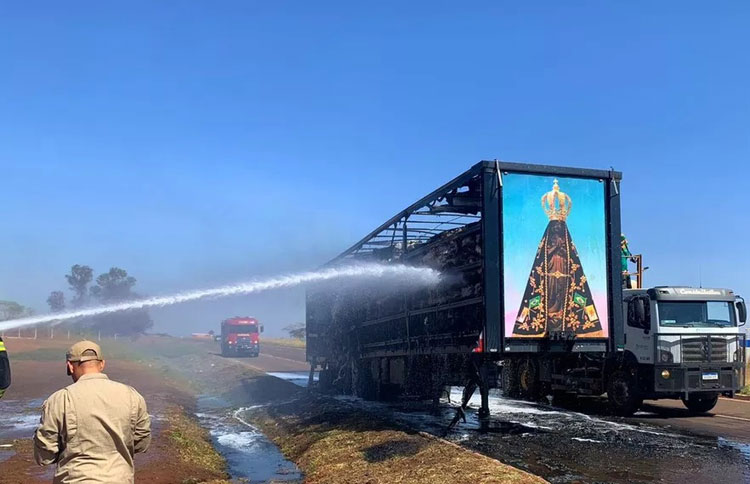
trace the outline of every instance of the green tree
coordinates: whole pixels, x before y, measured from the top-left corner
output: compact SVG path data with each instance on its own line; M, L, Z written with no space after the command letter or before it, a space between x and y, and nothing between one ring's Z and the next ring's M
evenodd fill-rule
M303 340L305 339L306 331L305 323L294 323L283 328L289 335L291 338Z
M132 290L136 283L136 279L128 274L126 270L113 266L109 271L100 275L96 279L96 285L91 288L91 294L103 304L137 299L139 295ZM94 328L110 334L132 335L143 333L154 325L145 308L114 313L96 318Z
M76 264L71 269L71 273L65 276L71 289L74 293L74 297L71 302L74 307L79 307L85 304L88 300L88 286L91 282L93 278L93 271L89 266Z
M29 316L34 312L30 309L14 301L5 301L0 301L0 321L15 319L27 316Z
M113 266L109 271L98 276L96 280L96 286L92 287L92 292L103 302L120 301L138 297L131 291L137 280L133 277L128 275L127 271Z
M47 302L52 312L58 312L62 311L65 307L65 294L61 291L52 291L47 299Z

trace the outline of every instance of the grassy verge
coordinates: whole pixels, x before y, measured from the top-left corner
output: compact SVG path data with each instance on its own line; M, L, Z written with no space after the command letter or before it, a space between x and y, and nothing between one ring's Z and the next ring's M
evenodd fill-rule
M224 483L229 483L225 460L213 447L208 434L195 419L188 416L181 407L171 406L167 413L168 428L166 432L170 443L177 452L180 459L186 467L200 469L200 476L184 478L181 482L185 484L204 482L210 482L215 484Z
M277 345L284 346L299 348L306 348L306 343L304 340L288 338L263 338L261 343L265 342Z
M298 465L305 475L305 482L310 484L379 483L406 482L417 484L432 484L440 482L505 483L544 483L543 479L432 436L405 431L375 417L348 408L333 399L308 394L291 402L254 410L248 417L279 446L284 454Z

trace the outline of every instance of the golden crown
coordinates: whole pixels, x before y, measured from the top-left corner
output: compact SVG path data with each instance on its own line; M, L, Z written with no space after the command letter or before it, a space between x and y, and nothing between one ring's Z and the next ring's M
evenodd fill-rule
M541 199L542 208L550 220L557 220L566 221L572 207L572 201L570 197L559 189L558 180L554 179L552 190L544 194Z

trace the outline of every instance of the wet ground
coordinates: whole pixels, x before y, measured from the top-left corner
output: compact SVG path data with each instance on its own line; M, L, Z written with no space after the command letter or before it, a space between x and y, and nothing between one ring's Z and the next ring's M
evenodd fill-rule
M301 482L301 476L295 465L284 459L278 448L254 428L234 416L243 403L239 400L227 401L197 397L188 384L208 379L225 391L237 382L238 366L235 361L211 355L214 346L196 348L181 342L179 347L169 343L166 352L161 344L155 348L169 356L140 363L114 358L108 362L107 373L115 380L132 385L145 396L152 419L153 441L148 453L136 455L136 482L182 482L191 477L210 480L198 467L181 462L170 440L162 431L166 425L165 412L175 404L194 413L209 432L216 449L226 458L228 470L234 482L266 483ZM12 340L14 382L0 405L0 483L28 483L51 482L54 466L40 468L31 461L31 439L38 424L43 399L56 390L70 383L69 378L59 371L58 357L63 357L69 342ZM280 369L300 368L300 363L294 365L282 357L267 356L264 361ZM104 342L109 349L115 344ZM51 355L42 354L38 347Z
M38 424L41 406L43 402L43 399L28 400L25 399L21 400L4 400L0 403L2 410L2 419L0 419L0 439L3 443L0 446L0 463L5 462L16 454L14 443L12 441L16 439L26 439L31 437ZM49 478L51 479L53 472L49 472Z
M472 412L466 424L462 423L445 436L451 440L542 476L553 482L675 482L744 482L750 480L750 463L742 452L716 439L698 437L647 424L633 423L617 418L605 418L545 405L506 399L495 393L490 402L492 414L489 433L477 432L478 422L476 413ZM455 402L460 401L460 394L455 390L450 399ZM443 410L443 417L451 416L451 410ZM479 408L476 398L472 403L473 409Z
M497 391L492 396L490 430L480 433L477 416L478 398L473 398L466 420L447 432L447 427L460 400L460 388L454 388L449 399L444 400L436 415L422 403L383 404L339 396L338 401L376 414L414 429L442 436L458 444L543 477L552 482L650 482L719 482L723 483L750 482L750 421L745 414L750 405L737 402L720 403L715 416L699 417L688 416L678 403L649 404L631 420L612 417L601 411L604 405L593 400L580 411L502 398ZM284 459L277 447L243 419L243 408L255 402L234 399L230 402L200 397L195 410L202 423L210 432L215 446L226 457L230 472L235 479L247 478L254 483L277 481L298 482L301 477L296 467ZM194 358L175 359L183 374L215 381L217 388L231 383L237 368L262 370L275 377L306 387L308 375L300 350L281 350L268 346L260 358L223 358L215 354L216 348L212 345L195 352ZM26 362L26 376L0 404L3 417L0 421L0 443L4 444L13 439L30 437L38 420L40 397L54 389L47 379L59 386L62 379L39 363ZM174 391L163 389L158 380L151 381L141 376L130 383L131 373L114 374L115 378L142 388L149 402L175 398ZM0 468L12 455L14 450L0 447ZM159 406L150 403L148 408L157 414ZM243 389L241 393L245 399L253 390Z
M487 432L481 432L476 411L479 406L478 395L471 400L466 423L462 422L448 432L447 426L455 414L455 406L461 399L461 388L454 387L449 398L444 399L437 415L430 413L422 403L388 404L364 401L350 397L337 397L340 401L364 408L418 430L429 432L543 477L554 483L580 482L585 483L675 482L750 482L750 444L725 438L703 437L638 421L648 418L651 412L640 412L632 419L599 416L551 406L504 398L499 391L494 391L490 399L491 413L490 427ZM275 376L303 386L307 385L307 375L302 372L276 372ZM604 403L591 401L591 408L601 408Z
M243 407L234 407L225 400L212 396L200 396L197 402L198 411L196 415L204 428L209 430L215 447L226 459L230 475L236 480L253 484L260 484L270 482L278 483L282 482L297 483L302 482L302 476L295 464L285 459L276 445L271 442L256 428L242 418L242 413L247 409Z
M438 415L434 415L421 403L384 404L343 397L340 401L369 410L417 430L428 432L543 477L552 482L613 483L638 482L750 482L750 440L743 438L749 421L724 419L688 416L682 408L667 408L663 402L648 406L633 418L623 419L606 415L606 403L592 400L580 411L515 400L506 399L497 391L492 394L490 430L480 433L476 411L479 405L478 396L474 397L467 415L467 421L446 432L460 398L460 388L454 388L450 398L443 401ZM307 385L308 373L303 362L304 352L267 346L262 358L236 359L234 363L266 371L269 375L289 381L303 387ZM703 436L686 430L703 429ZM721 427L727 423L737 428Z
M430 413L422 405L374 403L346 397L339 399L384 415L412 428L441 436L456 443L543 477L553 483L597 483L604 482L619 483L750 482L749 445L725 439L707 438L684 434L645 424L633 424L620 419L598 417L546 405L508 399L495 392L490 401L492 415L488 431L481 432L476 411L480 405L476 396L471 402L466 423L462 422L448 432L447 425L455 414L454 402L460 401L460 388L453 388L450 400L444 400L437 415Z

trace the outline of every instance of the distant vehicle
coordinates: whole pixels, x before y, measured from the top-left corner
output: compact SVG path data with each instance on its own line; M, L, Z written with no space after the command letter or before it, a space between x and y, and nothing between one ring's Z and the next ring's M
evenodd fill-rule
M263 327L255 318L238 316L221 321L221 347L223 356L238 356L247 355L253 357L258 357L260 349L259 333L263 332Z
M214 340L214 338L212 334L206 333L191 333L191 338L195 340L206 340L210 341Z

